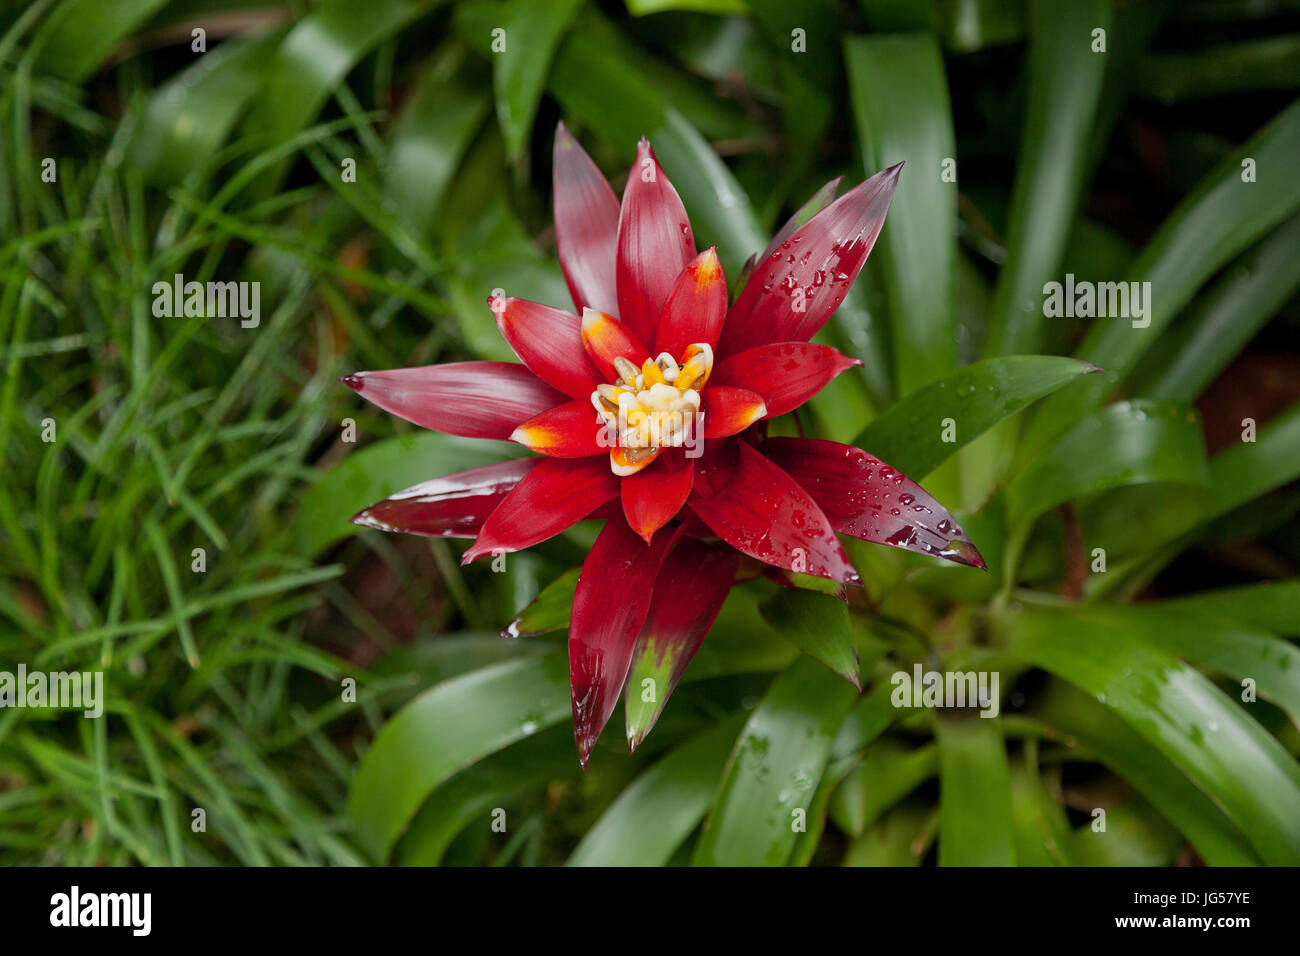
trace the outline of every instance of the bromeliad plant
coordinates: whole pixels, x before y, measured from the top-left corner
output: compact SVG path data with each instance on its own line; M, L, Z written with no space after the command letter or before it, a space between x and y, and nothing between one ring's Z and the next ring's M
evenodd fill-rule
M588 515L606 520L575 585L568 649L574 733L584 767L630 673L651 673L653 708L636 707L630 694L626 736L633 751L650 730L707 634L736 578L742 555L773 569L858 586L860 578L839 544L837 533L984 568L980 554L946 509L904 473L855 447L825 440L766 436L766 421L796 410L857 361L811 340L842 303L881 232L902 164L883 170L832 202L838 182L828 183L815 200L826 206L801 225L792 219L756 260L733 305L715 248L697 254L687 210L643 137L621 204L592 160L561 123L554 147L554 217L560 261L577 313L500 295L490 301L499 329L522 363L468 362L348 375L343 381L376 405L428 429L473 438L507 438L547 457L512 460L425 481L362 510L352 521L379 530L475 539L462 561L521 550L557 535Z

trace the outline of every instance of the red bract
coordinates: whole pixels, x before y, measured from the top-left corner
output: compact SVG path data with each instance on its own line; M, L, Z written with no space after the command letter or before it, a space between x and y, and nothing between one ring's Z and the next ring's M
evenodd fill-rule
M730 311L724 273L714 248L698 254L682 202L644 138L620 203L592 161L561 123L554 150L554 215L559 256L576 312L507 297L490 300L500 330L522 363L470 362L350 375L343 380L367 399L419 425L455 435L514 440L544 457L493 465L431 480L369 507L352 520L381 530L475 538L463 560L529 548L591 515L607 522L583 566L573 603L569 647L575 737L584 766L632 668L662 678L654 707L629 714L628 738L633 747L643 738L710 627L735 577L739 552L778 568L856 585L860 580L836 538L846 534L983 568L981 556L945 509L911 480L861 450L829 441L766 437L761 421L796 409L858 360L809 341L838 307L857 276L883 224L902 164L883 170L830 204L837 182L818 193L821 210L800 228L789 224L758 259Z

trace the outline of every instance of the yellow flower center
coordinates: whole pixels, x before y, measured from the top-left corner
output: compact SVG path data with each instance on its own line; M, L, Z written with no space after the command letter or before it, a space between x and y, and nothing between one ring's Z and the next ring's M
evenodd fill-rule
M687 347L680 364L666 352L653 359L646 359L640 368L626 358L617 358L614 364L619 377L613 384L600 384L591 396L592 404L607 427L607 433L617 437L611 452L611 467L615 474L626 476L636 473L665 447L679 447L689 442L700 410L700 393L713 367L713 350L706 342Z

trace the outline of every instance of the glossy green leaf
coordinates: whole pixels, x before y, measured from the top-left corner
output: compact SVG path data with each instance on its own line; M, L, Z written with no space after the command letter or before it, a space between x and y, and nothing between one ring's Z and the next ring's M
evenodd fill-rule
M1006 236L1007 260L998 274L985 355L1022 354L1041 350L1043 343L1042 286L1056 276L1088 166L1088 148L1108 57L1092 52L1092 30L1110 30L1112 9L1108 0L1084 0L1063 4L1047 0L1033 0L1029 3L1028 98Z
M451 54L430 64L426 76L394 125L385 169L384 196L398 218L418 235L428 236L434 233L445 194L460 163L490 109L490 95L458 81L456 72L449 78L441 75L459 64Z
M626 0L627 11L635 16L640 16L669 11L686 11L720 15L742 15L748 12L745 0Z
M1004 743L996 720L976 716L955 718L942 716L935 721L939 752L940 802L939 862L941 866L1014 866L1014 842L1012 825L1010 777Z
M796 825L805 817L841 724L857 697L855 689L816 661L802 657L777 678L742 730L693 858L694 865L783 865L789 858L797 838Z
M299 553L313 555L335 540L355 530L349 519L358 511L404 489L432 478L520 456L520 451L510 445L423 431L378 441L353 452L329 469L304 495L293 530Z
M853 642L852 630L847 607L839 597L798 588L783 588L759 607L763 617L776 631L796 645L803 652L823 664L861 690L858 658Z
M101 66L121 43L166 4L167 0L116 0L112 3L105 3L101 0L68 0L56 7L43 24L33 41L33 46L38 49L37 70L52 73L74 83L81 83Z
M571 716L567 659L563 653L553 653L490 666L435 686L415 699L384 725L358 766L349 796L348 811L362 846L377 859L386 859L392 847L434 788L476 761Z
M1026 743L1021 759L1013 761L1010 767L1011 796L1016 865L1038 867L1072 865L1072 832L1063 806L1054 799L1037 765L1035 742Z
M1237 626L1292 637L1300 637L1300 580L1266 582L1239 587L1219 589L1162 602L1160 606L1183 611L1208 614Z
M923 479L956 452L1002 420L1080 376L1096 371L1090 366L1072 359L1054 356L1015 356L989 359L968 366L901 399L875 419L852 442L918 481ZM944 441L945 420L951 418L955 426L955 442Z
M1181 832L1210 866L1255 866L1260 862L1243 834L1216 803L1142 735L1102 702L1065 682L1054 678L1035 708L1035 714L1058 732L1069 748L1086 747L1086 757L1106 765L1147 799ZM1091 851L1082 851L1085 859Z
M1130 388L1135 395L1190 401L1197 397L1243 348L1258 331L1300 288L1300 257L1295 254L1300 245L1300 216L1294 217L1273 231L1199 298L1191 313L1169 330L1166 337L1154 347L1135 372Z
M1173 602L1142 603L1129 607L1082 607L1070 615L1083 626L1102 628L1114 626L1140 637L1144 642L1200 667L1228 675L1239 683L1247 677L1256 685L1258 696L1276 702L1300 727L1300 648L1289 642L1269 634L1232 625L1202 609L1172 606ZM1300 605L1292 605L1293 613L1300 611Z
M702 820L711 803L743 719L738 714L714 726L676 747L626 787L586 834L566 863L570 866L659 866L665 864Z
M572 604L581 568L574 568L566 572L546 586L504 629L503 634L510 637L528 637L569 627Z
M249 39L232 39L222 43L152 92L127 146L127 160L155 182L179 185L194 170L218 153L235 124L264 82L268 64L285 31L276 29Z
M933 778L938 773L938 751L934 744L912 748L886 738L869 747L861 763L845 777L831 796L828 810L831 818L839 828L854 838L862 836L866 828L924 782Z
M519 157L527 143L556 47L583 0L554 0L548 3L537 3L532 0L510 0L502 27L505 31L505 49L493 53L493 81L497 115L510 158Z
M1169 402L1120 402L1099 411L1070 430L1051 449L1034 459L1013 479L1006 489L1009 527L1019 528L1058 504L1104 489L1146 482L1175 482L1204 485L1207 475L1203 441L1196 415L1184 406Z
M572 734L568 727L556 727L512 745L469 766L435 789L423 805L394 849L394 863L405 866L439 866L452 841L468 827L478 825L486 831L491 829L494 809L503 806L520 793L542 785L549 779L568 776L576 772Z
M1125 279L1150 283L1149 308L1139 327L1123 319L1097 319L1075 356L1107 370L1103 375L1074 384L1051 398L1036 414L1019 451L1022 462L1038 452L1052 438L1088 414L1122 381L1204 282L1229 261L1300 208L1300 178L1291 175L1294 156L1300 153L1300 101L1294 102L1228 156L1174 212L1160 228Z
M1295 865L1300 859L1300 816L1293 811L1300 805L1300 769L1280 744L1199 672L1143 642L1141 631L1116 624L1101 629L1067 615L1028 610L1004 618L1011 640L1008 649L1015 657L1063 677L1111 708L1211 796L1237 824L1261 858L1273 865Z
M327 0L293 25L269 63L265 86L247 118L248 132L265 137L268 143L281 143L309 125L333 91L358 61L379 43L437 6L440 0L372 0L366 5L364 17L359 17L353 0Z
M905 395L949 372L955 365L955 329L951 295L956 226L955 146L946 75L936 39L928 34L853 36L844 42L854 113L866 174L906 160L891 207L872 256L880 260L889 301L895 377L899 395ZM952 167L953 177L943 177L946 162Z

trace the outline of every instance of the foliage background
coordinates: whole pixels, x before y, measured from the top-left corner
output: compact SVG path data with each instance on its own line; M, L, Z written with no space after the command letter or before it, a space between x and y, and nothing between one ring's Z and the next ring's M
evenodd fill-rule
M751 0L261 2L44 0L0 3L0 668L104 669L110 704L103 720L12 708L0 712L0 859L33 864L204 864L682 862L1221 864L1300 861L1300 669L1297 665L1300 437L1296 340L1300 223L1300 15L1294 2L933 0L789 3ZM349 533L356 508L423 479L496 459L507 450L424 432L371 410L336 382L347 371L509 355L484 304L491 289L566 306L550 225L549 149L562 117L620 189L638 137L647 134L690 211L701 248L717 241L729 277L826 180L909 162L880 244L826 339L865 361L812 403L810 429L924 466L912 475L958 509L992 567L988 576L866 546L851 551L869 585L846 616L834 599L757 582L738 588L655 732L632 758L609 730L584 775L573 755L562 647L566 587L594 532L584 527L509 560L506 573L458 566L458 544ZM984 435L949 460L924 427L950 399L921 388L982 357L1071 352L1108 369L1007 420L1036 394L1010 365L981 366L950 388L989 391ZM1002 670L1005 712L994 721L894 712L874 690L911 662ZM1040 318L1041 284L1069 272L1090 280L1152 279L1157 295L1151 330ZM262 282L262 325L206 317L154 319L149 287L174 275ZM866 697L785 640L791 605L859 655ZM551 634L509 641L496 632L554 581L523 626ZM1119 404L1069 430L1116 387L1136 404ZM939 185L945 158L959 160L958 186ZM1107 573L1087 571L1091 548L1107 548ZM1261 701L1239 702L1242 676L1257 680ZM808 809L809 833L791 832L790 809ZM1260 422L1258 443L1239 441L1244 417ZM355 780L357 763L387 720L389 728ZM1085 40L1098 25L1108 32L1104 56ZM357 703L340 701L342 678L357 680ZM1241 182L1241 158L1257 160L1257 182ZM508 833L490 831L494 807L507 810ZM1109 811L1105 835L1089 828L1095 807ZM58 442L39 440L44 418L56 419ZM192 28L206 29L208 52L191 50ZM360 442L342 442L343 419L355 419ZM191 572L192 549L206 549L207 572ZM191 830L192 808L207 810L207 832ZM56 158L57 182L41 181L43 158ZM495 28L506 29L507 53L490 52ZM341 181L342 159L356 159L357 182ZM790 52L793 29L805 30L807 53Z

